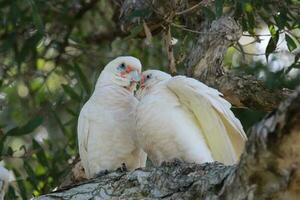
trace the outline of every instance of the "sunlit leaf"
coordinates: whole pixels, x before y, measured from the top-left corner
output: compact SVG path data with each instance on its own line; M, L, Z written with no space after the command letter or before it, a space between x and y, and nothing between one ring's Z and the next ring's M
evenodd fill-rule
M43 148L41 146L37 141L33 139L32 141L33 149L37 151L37 153L36 153L38 161L44 166L46 167L50 165L49 164L45 153Z
M36 175L34 171L28 162L28 161L25 160L24 164L23 166L28 176L27 178L30 182L33 187L36 187L38 183L38 181Z
M269 29L271 33L271 35L270 39L266 48L265 55L266 53L266 59L268 60L269 55L275 51L276 49L279 37L279 32L278 30L274 32L274 28L272 27Z

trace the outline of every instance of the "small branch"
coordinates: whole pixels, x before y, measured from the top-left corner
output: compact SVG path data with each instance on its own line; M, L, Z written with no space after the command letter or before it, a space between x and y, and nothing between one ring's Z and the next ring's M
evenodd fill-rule
M284 100L288 95L292 93L292 91L288 89L268 89L262 82L258 80L254 77L250 75L239 75L230 71L219 77L215 78L204 79L200 79L201 81L210 86L219 90L230 103L237 107L246 107L258 110L266 111L270 111L276 108L282 100Z
M269 36L273 36L270 34L247 34L243 33L242 35L246 37L254 37ZM280 34L285 32L287 30L282 30L278 33Z
M184 27L186 26L175 24L176 23L171 23L171 27L172 26L179 29L193 33L198 34L207 34L205 35L214 34L220 34L220 32L206 32L194 30Z
M197 4L187 9L176 13L175 15L182 15L192 11L197 8L201 6L206 3L206 1L202 1Z

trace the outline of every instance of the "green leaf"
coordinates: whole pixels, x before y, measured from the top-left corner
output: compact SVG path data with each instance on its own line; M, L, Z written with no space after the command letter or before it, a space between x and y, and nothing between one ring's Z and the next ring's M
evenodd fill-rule
M8 191L5 195L5 196L4 200L6 200L17 199L17 198L14 188L10 185L8 189Z
M79 102L81 102L81 98L70 86L62 84L62 87L65 92L73 99Z
M62 132L66 135L68 135L68 131L67 130L64 126L63 123L55 111L51 108L51 110L55 120L56 120Z
M12 156L14 152L11 147L8 147L6 154L10 156Z
M34 150L37 150L37 153L36 153L38 161L45 167L48 168L49 165L48 162L45 152L41 145L35 140L33 138L32 143L32 145Z
M215 19L216 17L214 12L207 7L201 7L202 9L202 11L207 19L211 20L211 21Z
M254 30L256 26L255 18L253 13L249 13L247 12L246 14L247 18L248 28L248 32L254 33Z
M4 144L6 140L7 136L6 138L6 135L2 136L1 135L0 142L0 156L1 156L4 148Z
M38 181L34 171L28 162L29 161L24 161L24 165L23 166L28 176L28 180L29 180L32 186L36 188L38 185Z
M41 16L40 15L38 11L38 8L37 8L35 3L34 0L28 0L28 2L30 5L32 9L32 15L33 21L37 28L39 32L44 32L44 27Z
M127 20L130 21L134 18L137 17L146 17L150 15L151 13L152 12L148 9L142 9L138 10L134 10L128 17Z
M66 111L71 115L77 118L78 117L78 113L77 113L69 108L66 108Z
M16 58L18 63L21 64L26 58L30 53L31 51L32 53L39 42L43 39L43 34L36 32L34 35L25 41L23 46L19 53L17 54Z
M216 14L217 18L221 17L223 13L224 0L216 0L215 3Z
M278 30L274 33L272 29L272 26L270 30L272 36L271 37L266 48L266 51L265 51L267 62L268 60L268 58L270 54L274 52L277 46L278 41L279 37L279 32Z
M27 199L27 194L25 185L23 180L21 179L23 179L19 172L17 170L13 169L13 171L15 175L17 182L18 187L20 192L20 194L22 198L23 199Z
M297 45L292 38L293 37L291 37L287 34L285 34L285 39L287 43L287 48L288 46L289 51L293 51L296 47L297 49Z
M32 132L39 126L43 123L43 118L39 116L37 116L29 121L26 125L20 127L16 127L10 130L5 134L8 136L20 136L28 134Z
M273 25L269 25L269 27L268 28L271 35L271 36L275 36L276 32L275 26Z
M281 30L284 29L285 25L285 21L283 19L282 15L274 15L274 19L278 28Z
M125 38L125 40L131 39L135 37L144 30L143 25L141 24L139 25L138 25L132 28L130 32L130 35Z
M91 93L91 87L89 82L87 78L84 74L81 69L78 65L79 64L74 64L74 69L80 81L80 82L88 95L92 94Z

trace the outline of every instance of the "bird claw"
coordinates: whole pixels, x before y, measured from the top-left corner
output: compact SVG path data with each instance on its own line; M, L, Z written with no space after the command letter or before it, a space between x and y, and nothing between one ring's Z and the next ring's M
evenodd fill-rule
M181 164L184 162L178 158L173 158L175 159L172 159L168 161L163 161L161 164L161 166L165 166L174 165L176 166Z
M122 172L127 172L128 171L127 167L125 163L122 163L121 167L117 168L117 171Z

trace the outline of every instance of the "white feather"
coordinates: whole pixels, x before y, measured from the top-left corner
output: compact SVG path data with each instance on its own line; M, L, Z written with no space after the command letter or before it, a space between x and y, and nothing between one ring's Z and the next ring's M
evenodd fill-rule
M181 159L190 162L204 163L216 160L228 164L232 164L236 162L247 138L239 121L230 110L231 104L221 97L221 93L214 89L210 88L202 83L193 79L180 76L172 78L164 73L154 70L149 71L144 74L150 73L154 76L151 78L157 82L145 83L145 87L139 104L137 108L137 116L138 142L155 164L159 164L163 161L171 160L175 158Z
M139 148L137 146L135 139L136 130L135 127L134 112L138 102L138 100L134 97L132 92L119 85L112 81L113 75L107 68L104 71L105 75L101 74L94 92L91 97L82 108L78 121L78 134L79 152L85 172L88 178L92 177L101 171L115 169L125 163L128 169L132 169L145 166L146 156L144 152ZM111 73L111 77L108 76Z

